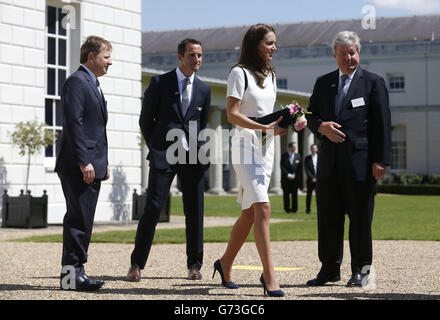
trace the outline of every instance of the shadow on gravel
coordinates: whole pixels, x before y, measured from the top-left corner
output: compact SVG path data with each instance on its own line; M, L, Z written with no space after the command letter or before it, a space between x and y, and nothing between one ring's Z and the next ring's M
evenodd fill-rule
M85 294L89 293L95 295L104 295L108 294L117 295L131 295L160 296L199 296L201 295L209 297L210 296L217 296L217 294L213 294L208 291L214 288L206 288L186 289L180 290L170 289L166 289L132 288L122 288L106 289L104 285L99 291L89 292L80 292ZM0 284L0 291L8 292L21 291L60 291L59 287L55 286L39 286L16 284ZM224 296L224 294L218 294L218 296Z
M0 291L25 291L23 290L30 291L38 291L55 290L59 289L59 287L49 286L34 286L30 285L14 284L0 284Z
M440 300L440 295L417 294L385 293L370 293L354 292L352 293L322 293L301 295L301 297L316 298L332 298L348 300L358 300L362 299L379 300Z

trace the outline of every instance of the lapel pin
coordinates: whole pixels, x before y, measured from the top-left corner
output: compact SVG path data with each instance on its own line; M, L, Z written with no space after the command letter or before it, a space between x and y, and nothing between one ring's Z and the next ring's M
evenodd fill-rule
M332 84L331 87L336 87L336 84Z

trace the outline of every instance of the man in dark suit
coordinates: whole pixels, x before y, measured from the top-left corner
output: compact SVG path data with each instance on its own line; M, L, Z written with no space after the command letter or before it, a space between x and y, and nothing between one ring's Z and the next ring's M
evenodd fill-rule
M313 190L315 190L317 178L316 173L317 170L318 146L314 144L310 146L311 154L307 156L304 161L305 165L305 171L307 178L306 182L307 186L306 203L306 213L310 215L311 209L311 202Z
M286 213L296 213L298 209L298 203L297 196L298 188L302 188L302 167L301 154L295 153L296 149L296 143L291 141L288 145L289 151L283 154L282 154L280 163L281 169L281 182L283 193L284 209Z
M81 65L64 83L61 94L61 108L63 124L63 130L57 142L57 153L55 170L59 176L66 201L67 212L63 221L63 242L62 265L74 267L75 271L75 286L66 287L61 281L61 289L90 290L97 290L103 285L103 281L89 279L85 273L83 264L87 262L87 253L92 231L95 210L102 180L109 180L110 174L108 163L108 148L106 130L106 125L108 118L106 103L97 78L106 74L111 63L111 54L112 46L107 40L94 36L89 36L81 47L80 59ZM64 278L62 270L61 280Z
M339 69L317 79L311 98L307 116L309 128L320 138L321 142L318 158L317 188L318 230L318 251L322 267L316 278L307 282L308 286L317 286L340 280L340 269L343 253L344 227L345 214L348 214L350 222L349 233L352 275L346 286L361 286L367 282L369 269L372 262L372 224L376 183L386 172L386 166L390 164L391 152L391 125L388 92L383 78L359 67L360 41L355 32L344 31L336 35L333 41L333 54Z
M138 225L134 249L131 256L131 264L127 276L128 281L140 281L140 270L144 269L151 247L160 212L168 196L171 183L177 173L181 183L186 227L188 279L197 280L202 278L200 271L202 266L203 250L204 183L205 165L199 162L197 155L201 144L197 141L198 133L206 127L208 120L210 104L210 87L201 81L195 74L199 69L202 62L202 47L200 41L188 38L182 41L178 47L179 66L170 72L159 76L153 77L144 95L143 104L139 124L149 150L148 158L150 167L147 194L147 200L143 215L140 220ZM181 135L178 140L171 141L166 137L173 129L179 131ZM178 154L171 152L175 145L179 146L176 150ZM162 267L166 268L166 261Z

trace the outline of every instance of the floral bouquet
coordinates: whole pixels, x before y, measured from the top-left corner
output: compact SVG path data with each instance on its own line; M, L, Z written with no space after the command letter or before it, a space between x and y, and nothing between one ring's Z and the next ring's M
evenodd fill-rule
M305 115L307 113L309 113L302 108L297 101L292 101L292 103L286 106L281 106L281 110L272 113L262 117L258 118L251 119L262 124L268 124L278 120L279 116L283 116L282 120L279 122L278 126L282 128L288 128L290 125L294 131L298 132L304 129L307 125L307 121ZM262 140L263 146L266 142L266 134L263 133Z

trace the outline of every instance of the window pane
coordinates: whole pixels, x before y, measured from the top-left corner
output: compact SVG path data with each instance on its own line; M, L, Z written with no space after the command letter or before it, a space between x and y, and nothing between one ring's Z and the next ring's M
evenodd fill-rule
M61 8L58 9L59 22L59 26L58 31L59 35L61 35L65 36L66 34L66 29L64 28L66 23L66 20L68 19L65 18L67 14L67 12L65 13L63 13Z
M54 156L54 152L53 152L54 150L53 145L50 145L46 147L45 152L45 156L48 157L52 157ZM47 129L45 130L51 131L51 129Z
M53 34L57 33L56 32L56 8L54 7L48 6L47 13L48 13L47 20L48 33Z
M392 154L391 169L398 169L402 170L406 169L406 127L402 125L392 126Z
M56 113L56 126L62 126L62 118L61 109L60 100L56 100L55 115Z
M49 64L53 64L54 66L56 62L55 59L55 55L56 49L55 47L56 41L54 38L48 37L47 50L47 58L48 56L47 63Z
M58 95L62 95L61 94L62 87L66 79L66 71L61 69L59 69L58 72Z
M62 39L59 39L59 43L58 60L58 64L62 66L66 66L66 53L67 55L66 48L66 40Z
M45 122L48 126L52 126L53 124L53 104L51 99L45 99Z
M51 68L48 68L47 79L47 93L50 95L55 95L55 69Z

